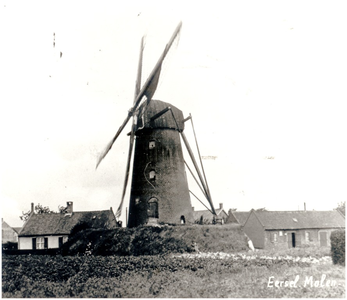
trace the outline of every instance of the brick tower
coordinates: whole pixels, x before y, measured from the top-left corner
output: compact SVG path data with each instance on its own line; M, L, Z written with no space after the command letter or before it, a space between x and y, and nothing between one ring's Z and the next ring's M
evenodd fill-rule
M165 223L166 224L189 224L193 223L193 216L184 162L179 132L184 130L183 114L182 111L167 103L152 99L148 105L144 104L140 107L138 120L135 131L136 138L135 145L129 212L128 227L133 227L145 224ZM149 120L154 116L169 106L172 112L169 111L153 121Z

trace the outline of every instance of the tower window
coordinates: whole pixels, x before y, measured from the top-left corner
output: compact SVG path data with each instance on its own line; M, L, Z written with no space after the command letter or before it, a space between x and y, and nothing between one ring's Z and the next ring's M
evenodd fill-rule
M149 149L151 149L155 148L155 141L153 140L149 142Z
M182 215L180 218L180 222L181 224L185 224L185 217Z
M151 170L149 173L149 179L151 180L155 180L156 176L156 174L155 170Z

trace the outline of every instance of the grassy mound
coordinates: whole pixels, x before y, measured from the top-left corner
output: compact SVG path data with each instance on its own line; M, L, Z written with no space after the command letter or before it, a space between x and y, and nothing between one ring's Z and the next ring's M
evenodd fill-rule
M62 252L63 255L118 255L122 256L131 255L155 255L169 253L174 253L195 252L199 251L206 252L224 252L229 253L247 250L247 241L245 236L239 225L231 224L225 225L208 225L176 226L145 226L134 228L118 228L110 230L81 228L81 230L73 230L68 242L63 245Z

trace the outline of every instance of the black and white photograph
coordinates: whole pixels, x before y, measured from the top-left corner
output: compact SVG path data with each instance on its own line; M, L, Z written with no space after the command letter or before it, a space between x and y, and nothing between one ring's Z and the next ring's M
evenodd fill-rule
M2 298L345 298L345 212L347 176L347 22L345 1L232 1L160 0L98 1L20 1L2 0L0 8L1 189L2 249Z

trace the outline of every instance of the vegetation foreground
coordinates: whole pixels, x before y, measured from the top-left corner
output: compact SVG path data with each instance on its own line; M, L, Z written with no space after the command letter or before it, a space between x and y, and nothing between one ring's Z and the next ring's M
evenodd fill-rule
M185 297L201 298L212 297L223 297L236 298L240 297L257 298L285 297L287 298L302 297L322 298L320 297L339 298L345 298L345 267L340 265L332 265L331 257L316 253L310 253L297 249L276 254L262 251L252 252L242 252L238 254L217 253L174 254L168 255L146 256L94 256L90 255L78 256L54 256L18 255L2 256L2 298L14 298L33 297L37 298L58 297L62 298L71 297L80 297L85 298L96 297L149 298L158 297L162 298Z

